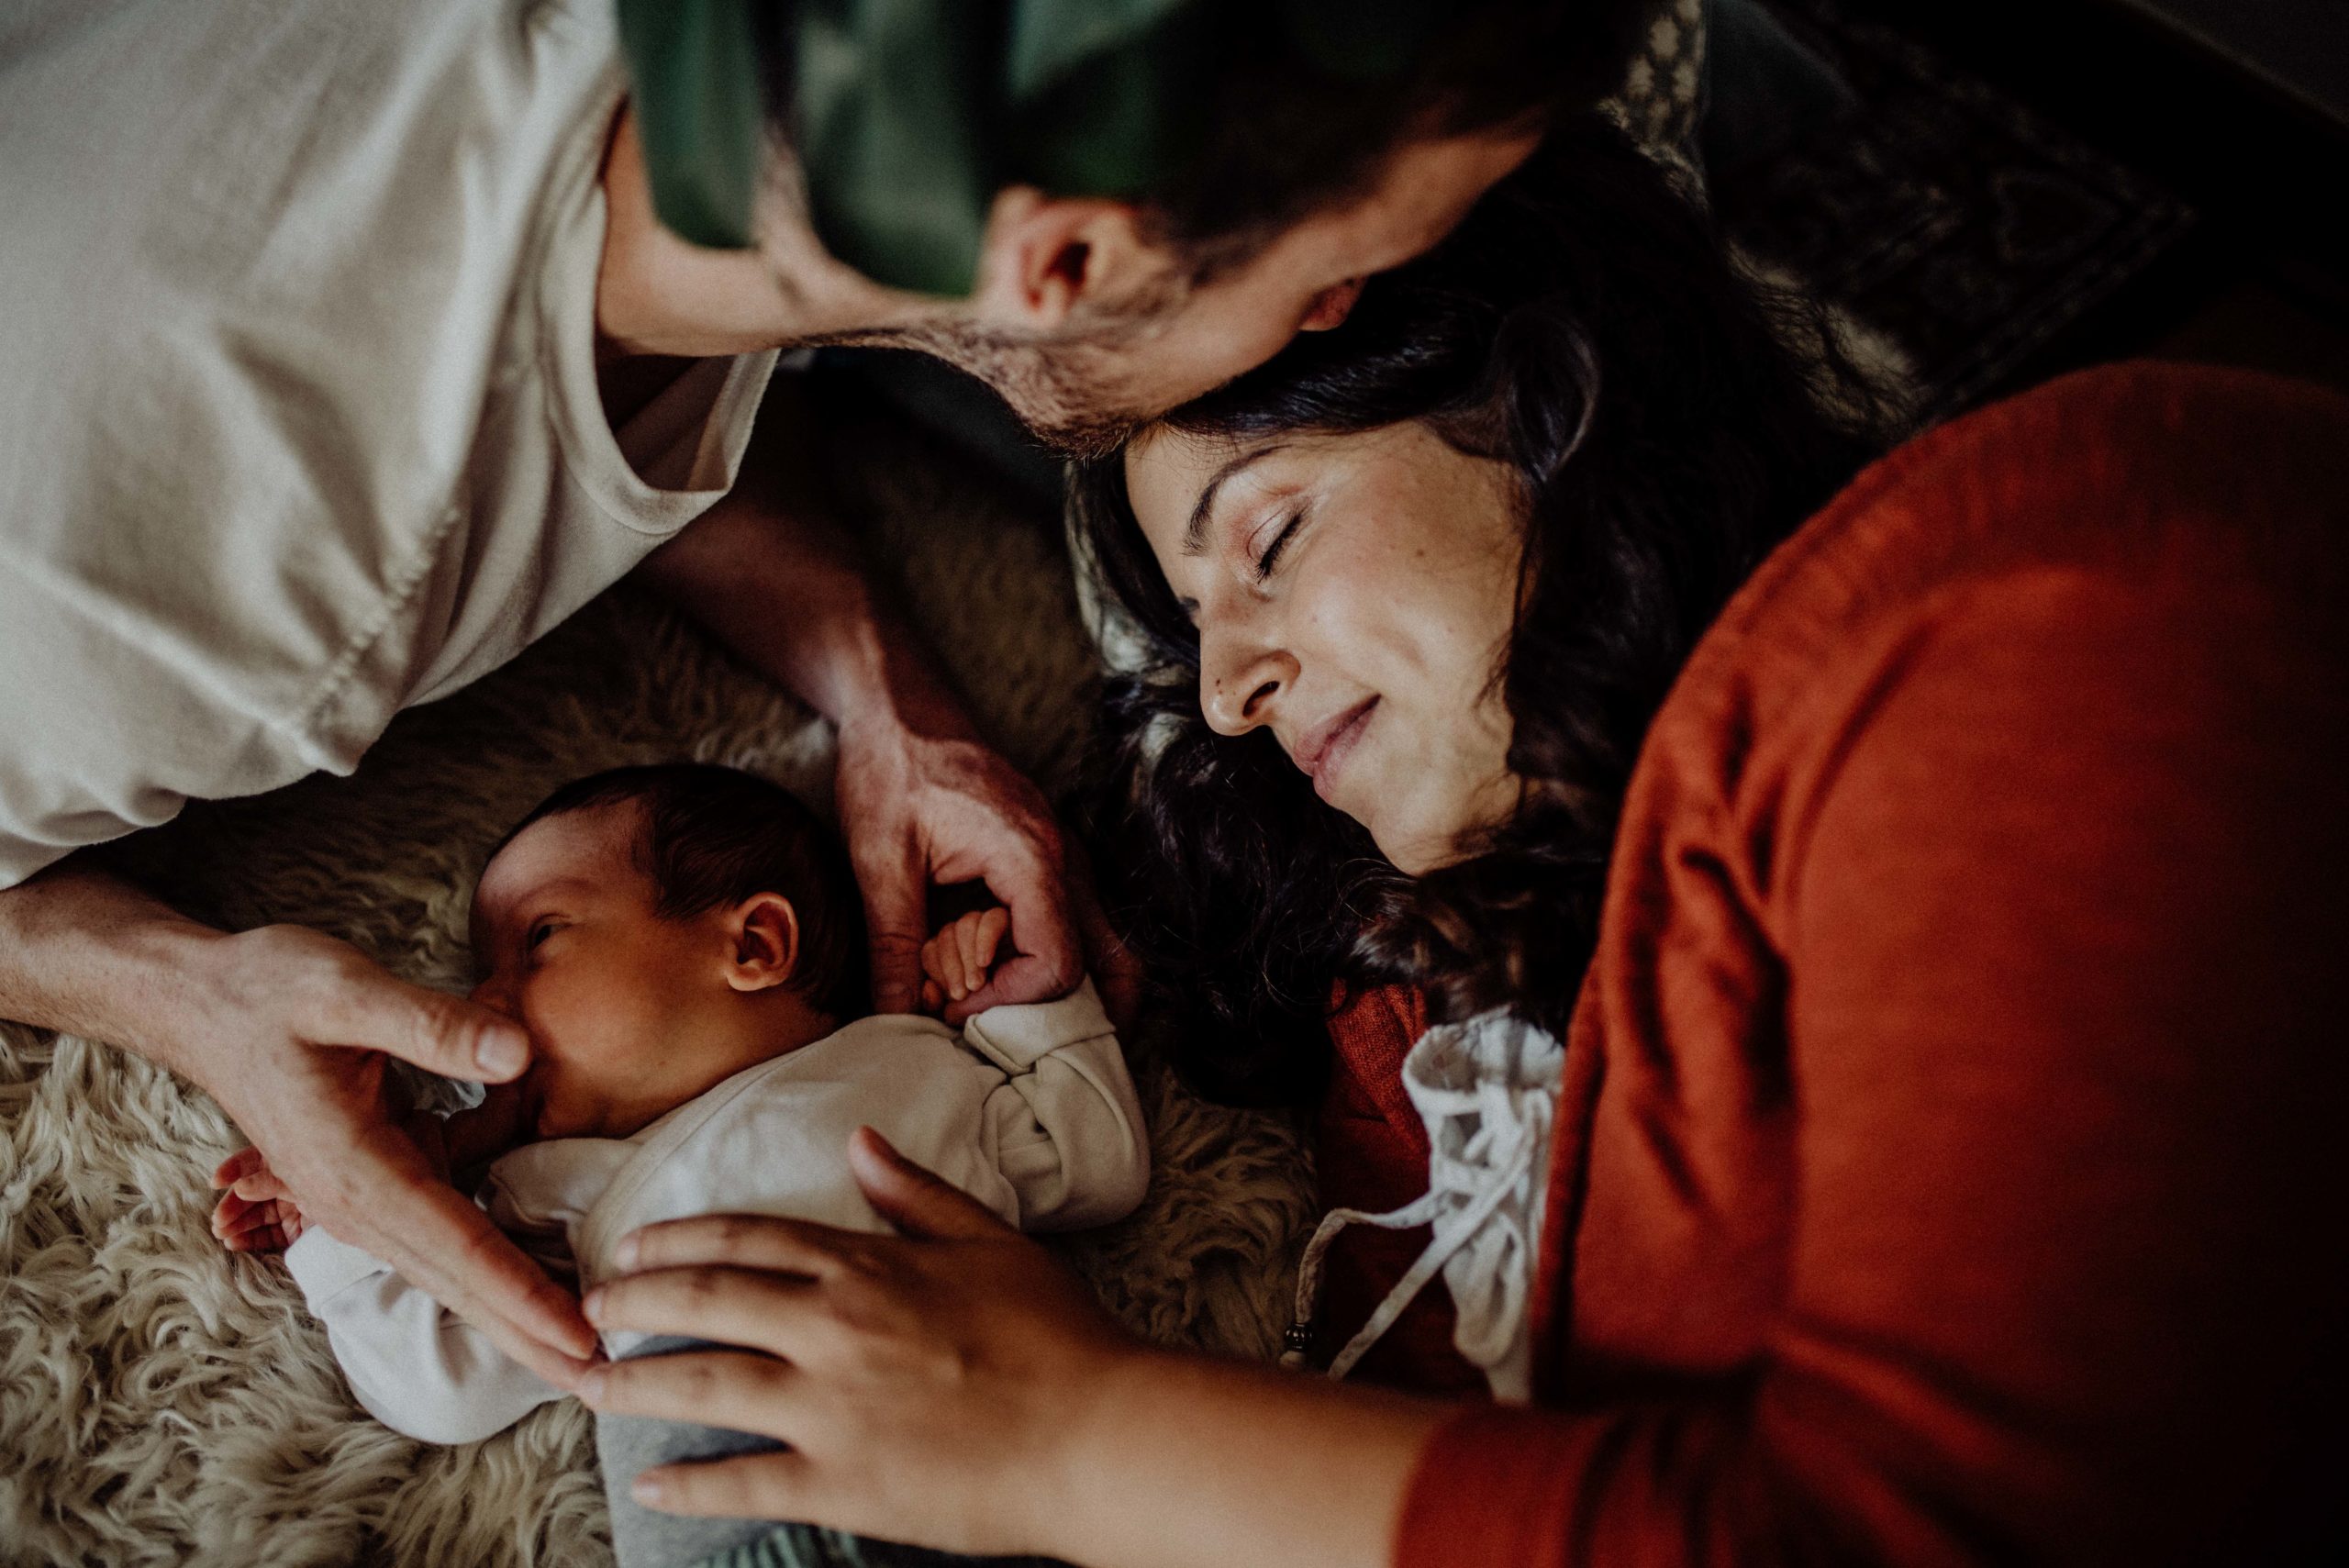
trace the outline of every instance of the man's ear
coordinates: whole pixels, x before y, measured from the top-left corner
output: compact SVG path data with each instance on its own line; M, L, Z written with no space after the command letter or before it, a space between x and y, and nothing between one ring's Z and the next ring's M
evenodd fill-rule
M1014 186L997 192L982 240L974 305L989 325L1047 334L1061 328L1082 306L1103 306L1139 292L1145 280L1172 264L1165 249L1144 240L1136 207L1109 199L1050 196L1033 187Z
M800 935L793 904L778 894L767 893L755 895L737 906L727 927L732 948L725 970L727 983L736 991L748 993L766 990L786 983L796 970Z

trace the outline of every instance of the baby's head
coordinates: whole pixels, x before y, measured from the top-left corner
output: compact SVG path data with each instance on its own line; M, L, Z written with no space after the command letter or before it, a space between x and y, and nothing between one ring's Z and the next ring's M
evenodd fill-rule
M476 887L471 926L481 1001L527 1026L535 1057L522 1086L540 1136L626 1136L745 1068L818 1038L867 1010L867 962L860 895L841 840L783 788L736 769L682 763L618 769L566 784L526 816L494 853Z

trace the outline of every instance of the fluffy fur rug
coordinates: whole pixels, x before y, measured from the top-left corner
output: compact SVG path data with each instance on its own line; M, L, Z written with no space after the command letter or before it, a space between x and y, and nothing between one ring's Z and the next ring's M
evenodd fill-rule
M400 1438L361 1413L279 1263L224 1254L208 1235L208 1169L243 1140L216 1106L190 1086L118 1051L0 1025L0 1563L589 1565L610 1561L586 1416L574 1403L550 1407L484 1444L438 1450ZM505 671L450 700L403 717L351 780L319 777L255 800L202 806L124 847L124 866L194 911L234 927L293 919L345 936L399 974L453 989L463 984L463 915L478 863L507 825L556 783L609 765L683 755L745 766L827 802L830 755L826 728L659 607L623 591L606 596ZM993 738L1050 789L1068 784L1088 726L1090 665L1055 529L985 473L895 425L859 415L834 434L843 505L866 522L879 558L901 564L908 600ZM1148 1204L1127 1223L1067 1243L1066 1253L1123 1318L1148 1335L1243 1355L1270 1354L1285 1318L1295 1240L1309 1216L1309 1176L1296 1130L1279 1118L1218 1110L1185 1095L1156 1063L1145 1026L1134 1052L1159 1163Z

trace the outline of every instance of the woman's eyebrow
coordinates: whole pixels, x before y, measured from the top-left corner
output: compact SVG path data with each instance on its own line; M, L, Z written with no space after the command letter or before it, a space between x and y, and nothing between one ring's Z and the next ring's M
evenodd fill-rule
M1187 521L1182 545L1182 553L1188 558L1204 553L1206 525L1219 489L1225 481L1264 458L1284 450L1287 443L1273 443L1236 456L1226 463L1212 475L1196 501Z

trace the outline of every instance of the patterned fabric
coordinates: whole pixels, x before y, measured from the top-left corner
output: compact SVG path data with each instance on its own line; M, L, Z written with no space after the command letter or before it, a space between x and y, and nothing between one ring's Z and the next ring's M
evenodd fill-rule
M1633 58L1619 94L1602 108L1643 145L1688 158L1701 119L1708 38L1705 0L1664 0L1646 35L1642 51Z
M1390 1230L1433 1229L1426 1249L1327 1369L1331 1378L1343 1378L1441 1272L1455 1305L1455 1344L1464 1357L1486 1372L1495 1398L1521 1403L1529 1397L1531 1363L1526 1316L1542 1211L1553 1115L1562 1077L1564 1049L1553 1037L1501 1009L1460 1023L1436 1025L1423 1034L1402 1062L1401 1082L1427 1134L1431 1160L1425 1194L1388 1214L1338 1207L1325 1218L1308 1247L1298 1273L1297 1314L1284 1366L1306 1366L1327 1249L1347 1226L1364 1223Z
M1737 246L1892 348L1915 384L1910 413L1920 426L1962 411L2011 383L2054 338L2180 242L2197 223L2193 210L2147 172L2129 166L1880 21L1837 0L1776 0L1776 15L1833 70L1856 104L1753 166L1718 172L1711 189L1723 227Z
M1051 1560L1032 1557L972 1557L854 1536L841 1531L801 1524L785 1524L774 1527L766 1537L699 1562L693 1568L1067 1568Z

